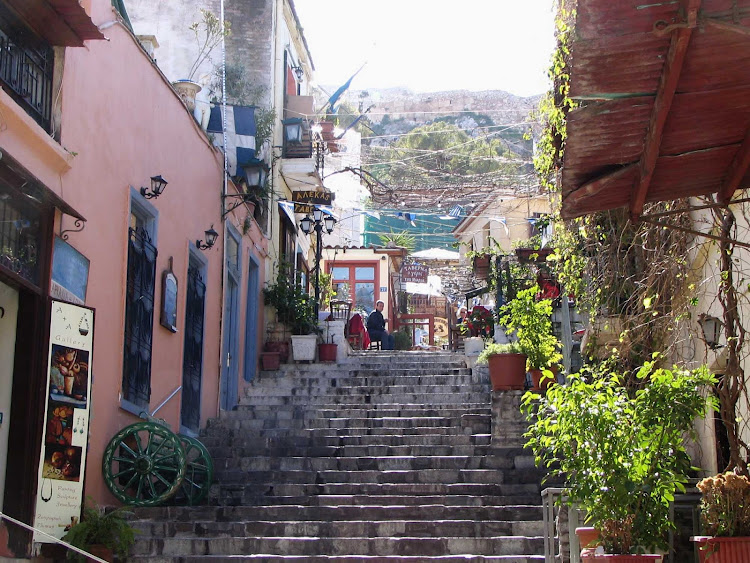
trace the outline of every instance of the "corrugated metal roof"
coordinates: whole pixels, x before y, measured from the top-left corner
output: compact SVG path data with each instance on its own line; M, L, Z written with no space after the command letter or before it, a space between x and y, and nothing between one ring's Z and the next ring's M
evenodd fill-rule
M678 0L649 3L631 0L578 0L570 60L571 96L584 104L568 114L566 143L562 173L563 217L570 217L630 205L633 217L640 214L635 188L643 183L643 201L649 202L719 192L734 160L738 161L750 146L740 151L750 123L750 0L736 0L737 12L732 12L732 0ZM748 185L747 170L740 169L738 189ZM652 177L648 152L649 142L654 150Z

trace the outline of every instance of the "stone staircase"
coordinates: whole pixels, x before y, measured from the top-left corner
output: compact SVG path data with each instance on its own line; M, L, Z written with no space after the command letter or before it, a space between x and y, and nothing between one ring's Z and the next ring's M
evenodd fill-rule
M236 410L210 421L201 439L214 456L216 472L208 506L137 508L134 524L141 530L129 561L251 561L497 561L521 563L544 561L540 484L541 472L534 468L533 457L519 445L523 424L518 411L518 394L508 393L492 398L487 377L464 367L463 357L440 352L369 352L349 358L342 365L288 365L278 372L261 372Z

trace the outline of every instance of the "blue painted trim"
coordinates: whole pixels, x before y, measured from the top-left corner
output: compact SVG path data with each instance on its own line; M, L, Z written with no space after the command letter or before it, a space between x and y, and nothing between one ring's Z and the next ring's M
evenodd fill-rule
M252 253L248 253L248 270L245 337L244 372L244 380L247 382L251 381L256 375L258 363L258 351L257 347L258 325L259 302L260 290L260 262Z

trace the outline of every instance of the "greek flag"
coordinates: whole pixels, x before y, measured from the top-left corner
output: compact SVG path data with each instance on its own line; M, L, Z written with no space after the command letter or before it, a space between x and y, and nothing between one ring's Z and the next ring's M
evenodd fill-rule
M256 152L255 134L256 136L255 106L227 106L226 117L226 151L228 158L228 172L231 177L247 177L242 166L255 162ZM219 134L214 138L214 145L221 147L223 143L222 112L222 106L213 106L206 132Z

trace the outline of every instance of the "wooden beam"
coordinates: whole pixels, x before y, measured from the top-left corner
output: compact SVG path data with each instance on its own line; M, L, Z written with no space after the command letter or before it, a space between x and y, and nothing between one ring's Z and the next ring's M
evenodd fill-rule
M561 214L564 219L571 219L592 212L627 206L627 187L630 181L629 177L636 176L638 163L633 163L589 181L563 197L563 202ZM618 197L612 189L612 185L619 182L624 184L622 197ZM592 209L592 201L596 202Z
M693 29L696 25L698 12L702 0L683 0L684 7L688 27L676 29L673 33L668 53L662 72L640 161L638 175L634 182L630 200L630 214L632 222L637 222L643 210L649 188L659 154L664 126L669 114L684 63L685 57Z
M729 203L736 189L738 188L750 165L750 129L748 129L744 139L728 168L723 180L717 196L718 201L724 205Z

